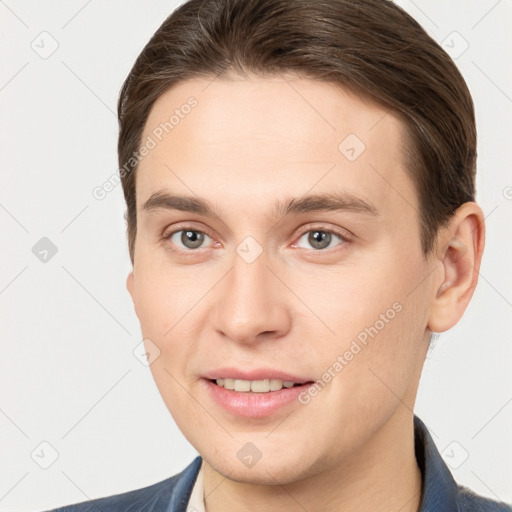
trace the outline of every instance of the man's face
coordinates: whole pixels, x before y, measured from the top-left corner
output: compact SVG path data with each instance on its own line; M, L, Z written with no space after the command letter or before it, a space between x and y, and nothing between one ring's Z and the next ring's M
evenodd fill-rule
M149 136L157 143L140 163L137 173L137 230L134 271L127 280L149 352L161 351L150 367L162 397L180 429L201 455L219 472L235 480L271 484L295 481L318 473L365 452L376 438L409 420L428 341L427 327L432 290L432 262L422 256L417 195L405 169L402 148L404 126L395 115L334 85L290 77L197 80L182 83L160 96L149 115L142 141ZM212 379L248 376L249 380L279 379L281 372L307 385L262 393L221 389ZM207 202L215 216L199 210L170 208L178 203L160 199L166 194ZM338 210L324 208L325 199L339 199ZM172 125L162 137L162 126L173 115ZM193 108L183 107L193 95ZM238 382L238 390L249 384Z

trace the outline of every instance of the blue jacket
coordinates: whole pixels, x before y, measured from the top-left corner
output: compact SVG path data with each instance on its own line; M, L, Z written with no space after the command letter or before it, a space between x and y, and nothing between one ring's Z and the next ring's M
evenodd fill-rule
M497 502L478 496L467 488L457 485L442 458L425 426L419 418L415 417L415 447L417 461L422 473L423 487L421 504L419 512L458 512L462 511L475 512L512 512L512 506ZM53 512L185 512L203 459L198 456L181 473L157 483L137 490L54 509Z

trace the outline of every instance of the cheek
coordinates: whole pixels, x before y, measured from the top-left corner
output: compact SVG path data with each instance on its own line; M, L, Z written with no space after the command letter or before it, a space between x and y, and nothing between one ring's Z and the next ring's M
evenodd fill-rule
M305 273L288 277L293 284L295 293L307 307L306 309L297 302L296 310L303 325L310 325L316 322L326 335L326 339L339 348L360 334L363 339L365 329L376 325L378 331L389 330L388 326L398 316L397 310L402 308L408 287L405 275L392 265L381 262L379 266L362 265L358 267L340 267L336 269Z
M369 390L370 386L383 387L371 370L397 388L398 393L404 390L420 359L428 316L428 299L425 286L417 286L426 270L421 260L405 265L398 257L386 262L383 257L376 266L367 265L364 270L354 268L341 270L329 280L325 279L322 287L309 285L307 296L312 298L310 305L332 332L323 337L321 366L327 371L342 356L342 371L337 364L337 369L345 375L346 385L352 382L355 388L361 384ZM303 319L304 325L311 325L312 319L306 312Z
M200 309L203 299L207 298L209 292L215 283L215 277L209 272L194 271L191 267L184 267L180 269L174 269L169 265L156 265L150 261L146 264L140 260L140 266L135 273L135 305L144 336L166 341L176 337L176 333L184 329L189 330L195 325L191 320Z
M207 271L196 270L192 266L172 268L168 262L164 265L153 264L154 260L145 262L139 258L140 267L135 272L136 307L143 337L150 340L158 347L159 356L150 366L154 379L160 392L173 416L182 406L186 412L190 409L190 397L182 388L190 388L197 379L197 361L210 360L209 347L200 340L207 337L202 334L207 325L209 312L215 301L214 288L219 279L219 272L213 270Z

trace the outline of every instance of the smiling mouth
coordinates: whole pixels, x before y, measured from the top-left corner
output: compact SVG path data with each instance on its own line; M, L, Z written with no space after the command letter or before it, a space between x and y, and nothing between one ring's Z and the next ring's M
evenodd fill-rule
M280 390L312 384L312 381L304 383L295 383L291 381L285 381L277 379L249 380L223 378L225 379L210 379L210 382L217 384L218 386L228 390L239 392L267 393Z

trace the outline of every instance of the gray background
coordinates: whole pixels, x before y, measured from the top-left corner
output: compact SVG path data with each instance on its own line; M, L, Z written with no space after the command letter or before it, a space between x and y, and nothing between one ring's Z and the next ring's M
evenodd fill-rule
M197 454L178 430L159 395L148 368L132 353L141 341L140 329L124 281L131 267L125 241L122 192L119 185L100 202L91 193L116 172L117 119L115 114L118 91L136 56L177 2L169 1L60 1L34 2L9 0L0 2L1 37L0 86L2 151L1 155L0 211L2 255L0 294L2 344L0 418L1 453L0 511L34 511L149 485L181 470ZM487 217L487 246L477 291L461 324L439 338L427 361L415 411L426 422L458 481L487 496L512 502L512 345L511 226L512 212L511 139L512 99L511 34L512 4L511 0L437 1L399 1L454 56L475 98L479 130L478 199ZM42 237L47 237L58 251L54 254Z

